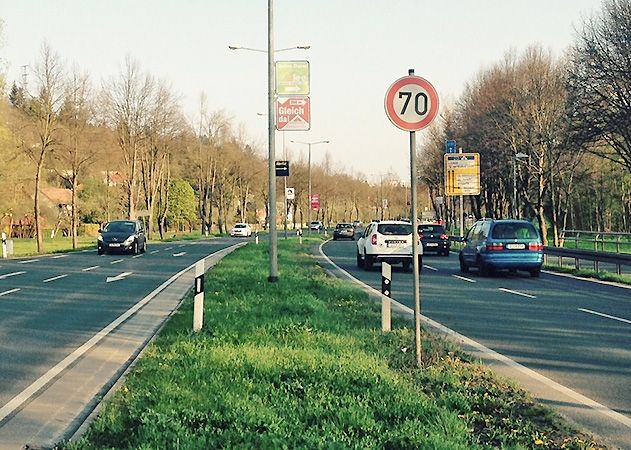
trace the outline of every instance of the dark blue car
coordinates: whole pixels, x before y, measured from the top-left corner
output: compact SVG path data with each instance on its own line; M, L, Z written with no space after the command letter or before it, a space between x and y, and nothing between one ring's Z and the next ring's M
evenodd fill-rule
M518 270L528 271L532 277L539 277L543 261L543 245L540 235L533 225L529 221L504 219L502 220L484 219L475 223L464 239L464 246L459 254L460 268L462 272L468 272L470 267L476 267L481 275L486 276L497 270L508 270L514 272Z

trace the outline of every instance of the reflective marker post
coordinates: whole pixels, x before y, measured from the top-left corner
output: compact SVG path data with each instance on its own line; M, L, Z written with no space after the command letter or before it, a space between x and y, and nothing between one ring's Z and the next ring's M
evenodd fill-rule
M193 331L197 332L197 331L201 330L203 323L204 295L204 260L202 259L195 264L195 273L194 288L195 292L194 303Z
M382 294L382 331L387 332L391 331L391 289L391 265L385 262L382 262L382 286L381 290Z
M1 236L2 238L2 258L6 259L7 257L7 242L6 235L3 231Z

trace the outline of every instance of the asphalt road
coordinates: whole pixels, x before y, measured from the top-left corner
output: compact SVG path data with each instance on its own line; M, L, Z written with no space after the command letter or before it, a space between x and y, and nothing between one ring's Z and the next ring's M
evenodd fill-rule
M63 359L172 276L209 254L234 244L240 240L227 238L202 241L150 244L146 253L137 255L97 255L96 250L0 261L0 408Z
M447 327L617 412L631 420L631 289L544 273L537 279L524 272L515 274L501 273L489 278L481 277L473 268L469 274L460 274L456 253L449 257L425 255L421 283L421 313ZM356 243L352 241L329 241L321 248L334 263L354 277L377 290L381 289L381 273L378 264L370 273L356 267ZM393 266L392 298L413 309L413 282L411 273L404 272L400 266Z

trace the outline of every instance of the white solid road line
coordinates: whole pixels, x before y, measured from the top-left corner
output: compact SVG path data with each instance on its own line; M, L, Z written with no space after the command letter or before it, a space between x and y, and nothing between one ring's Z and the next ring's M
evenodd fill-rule
M117 264L124 261L122 260L124 259L121 259L117 260L110 262L110 264Z
M64 278L68 276L68 274L65 274L61 275L44 280L42 281L45 283L46 283L60 279Z
M570 397L576 401L608 417L631 429L631 418L617 412L542 375L487 347L436 322L421 314L421 320L431 326L467 345L471 346L484 353L487 357L503 363L544 384L549 387ZM323 242L319 247L320 254L334 267L354 282L362 286L376 295L380 297L381 292L362 282L338 266L326 256L322 250ZM409 314L414 315L414 311L410 308L396 301L396 299L392 298L392 303ZM0 411L0 420L2 420L1 409Z
M15 272L6 274L0 276L0 280L14 276L19 275L26 273L25 271L17 271L19 272Z
M452 274L452 277L454 277L458 279L472 283L476 283L476 280L475 280L458 275Z
M35 262L37 262L40 260L38 259L33 259L29 260L19 261L18 264L27 264Z
M93 266L81 269L81 270L85 272L93 270L99 268L100 266L96 265L98 266Z
M578 310L587 313L619 321L625 323L631 324L631 320L626 319L595 311L587 309L582 308L578 308Z
M536 296L524 293L517 291L512 290L504 288L498 288L498 290L516 295L525 297L530 298L537 298Z
M16 292L21 290L20 288L16 288L14 289L13 289L6 291L0 293L0 297L3 296Z

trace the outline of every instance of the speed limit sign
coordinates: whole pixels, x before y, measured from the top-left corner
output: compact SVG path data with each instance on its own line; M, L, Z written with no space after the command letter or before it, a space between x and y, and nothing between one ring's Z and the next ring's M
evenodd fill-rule
M433 121L437 114L439 105L437 92L430 82L418 76L410 75L396 80L387 91L385 98L385 108L387 116L394 125L405 131L417 131L426 127Z

